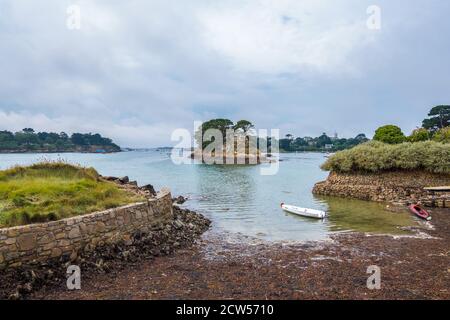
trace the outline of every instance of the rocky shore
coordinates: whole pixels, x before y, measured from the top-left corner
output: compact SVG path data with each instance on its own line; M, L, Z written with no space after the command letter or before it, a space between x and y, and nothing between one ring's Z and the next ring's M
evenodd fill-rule
M420 202L426 206L433 207L432 206L450 208L450 193L441 193L433 196L423 188L427 187L450 186L450 175L446 174L437 174L420 171L397 171L395 172L365 173L343 173L331 172L326 181L320 182L315 185L312 192L317 195L334 196L360 199L365 200L385 202L390 202L403 205L407 204Z
M417 236L403 236L397 237L356 233L335 234L329 241L323 241L293 244L257 242L241 236L230 241L226 234L209 231L193 246L179 250L173 255L161 256L132 265L112 276L103 272L94 274L88 281L83 281L81 290L69 291L61 285L58 290L41 290L29 297L33 299L262 299L450 299L450 209L433 209L433 225L417 225ZM371 290L367 288L368 266L377 265L381 271L381 290Z
M150 233L134 233L129 240L98 247L26 267L5 269L0 272L0 299L450 299L450 209L432 209L433 222L422 222L412 229L413 234L405 236L376 235L353 232L333 234L329 240L303 243L290 243L268 242L237 235L208 230L211 222L201 215L178 206L187 199L177 196L173 201L173 220L159 226ZM82 273L82 289L71 291L66 288L67 268L70 264L79 266ZM153 197L154 189L151 185L139 187L127 178L102 177L148 197ZM379 266L382 273L381 291L367 289L367 268L374 265Z
M51 291L66 288L66 273L68 265L78 265L82 271L82 276L85 281L102 274L114 275L134 265L150 261L156 257L173 254L174 251L191 245L210 227L210 221L201 215L173 205L174 219L170 223L162 224L154 231L147 233L135 233L129 241L123 241L113 244L99 246L94 249L86 248L82 253L65 255L57 259L53 259L46 262L19 268L10 268L0 271L0 299L24 299L37 290Z

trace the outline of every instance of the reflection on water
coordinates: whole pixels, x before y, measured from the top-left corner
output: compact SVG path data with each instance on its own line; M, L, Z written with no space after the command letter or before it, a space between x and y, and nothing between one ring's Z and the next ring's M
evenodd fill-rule
M393 212L386 210L386 204L373 202L333 197L319 197L320 200L327 204L329 217L327 218L329 225L331 231L349 231L351 230L363 232L378 233L405 234L409 232L401 230L402 227L411 226L413 218L406 208L402 211L398 212Z
M29 164L43 158L54 159L62 158L73 163L94 167L103 175L123 176L128 175L131 180L137 180L139 184L152 184L158 189L169 185L173 194L188 196L189 200L184 206L204 214L213 220L213 228L219 232L226 231L267 240L300 240L305 241L326 239L331 232L349 230L383 233L401 233L398 227L414 224L414 219L407 213L392 213L384 210L384 205L356 200L314 197L311 192L314 183L326 179L327 173L320 170L319 166L325 159L323 154L315 153L282 154L279 172L273 176L261 176L259 166L211 166L202 164L194 165L174 165L166 152L151 151L147 152L126 152L114 154L6 154L0 154L0 170L16 164ZM280 202L299 206L329 211L329 217L323 221L300 217L286 213L280 209Z
M197 180L197 189L200 194L205 196L199 202L200 206L204 205L210 209L219 212L225 212L229 211L238 204L240 209L244 211L251 212L250 208L256 208L255 200L256 184L253 177L254 174L250 168L245 166L228 166L224 165L218 166L213 166L202 164L195 166L196 172L201 178Z

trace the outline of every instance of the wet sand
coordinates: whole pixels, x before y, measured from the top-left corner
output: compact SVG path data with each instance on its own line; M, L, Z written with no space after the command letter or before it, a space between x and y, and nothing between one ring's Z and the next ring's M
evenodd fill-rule
M422 230L432 238L421 238L382 236L370 236L359 233L336 234L328 241L295 244L265 243L246 238L209 231L192 247L177 251L173 254L130 265L125 269L113 271L105 274L82 275L82 290L68 292L65 287L35 292L31 298L38 299L450 299L450 209L434 209L432 213L434 230ZM381 290L369 290L366 284L368 276L367 269L371 264L381 267Z

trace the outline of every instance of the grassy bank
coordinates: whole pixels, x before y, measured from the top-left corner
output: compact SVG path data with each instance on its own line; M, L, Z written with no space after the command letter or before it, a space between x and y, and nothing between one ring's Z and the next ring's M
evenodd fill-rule
M330 157L322 166L321 168L328 171L343 172L374 172L400 170L423 170L434 173L445 174L450 174L450 144L440 143L431 141L411 143L404 143L392 145L374 141L372 141L355 147L352 149L339 152Z
M115 183L101 180L98 173L92 168L85 168L61 162L44 162L25 167L19 166L0 172L0 227L14 226L38 222L51 221L115 207L142 200L139 196L119 188Z

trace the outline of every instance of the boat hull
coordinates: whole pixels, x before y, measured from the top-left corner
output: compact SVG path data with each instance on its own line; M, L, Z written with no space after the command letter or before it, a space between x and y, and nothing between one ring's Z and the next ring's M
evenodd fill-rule
M428 221L431 220L431 215L425 210L419 206L417 205L410 205L409 208L410 211L420 218Z
M289 205L281 204L281 208L285 211L296 215L311 218L320 219L324 219L326 216L326 212L319 210L298 207Z

